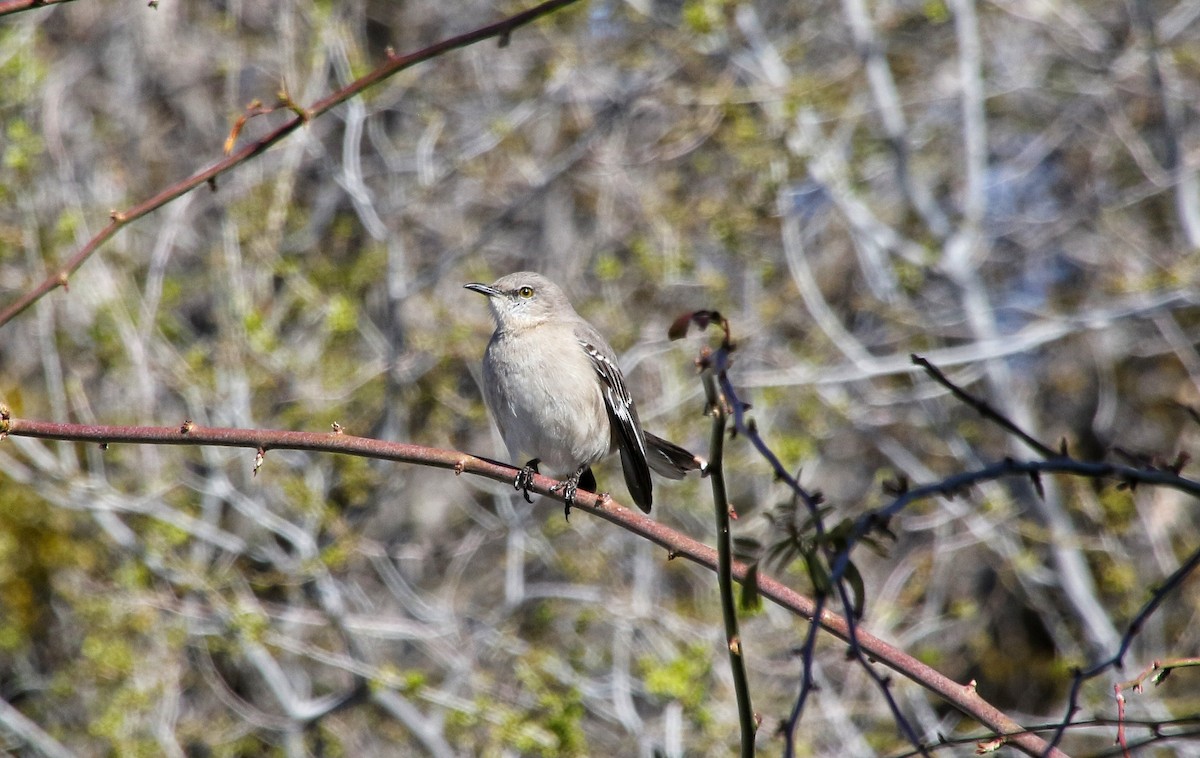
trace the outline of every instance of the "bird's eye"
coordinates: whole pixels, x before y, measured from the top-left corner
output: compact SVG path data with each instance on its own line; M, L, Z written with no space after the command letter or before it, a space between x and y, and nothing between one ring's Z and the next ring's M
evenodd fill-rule
M534 291L532 287L528 286L522 286L518 291L519 296L526 299L530 298L534 295Z

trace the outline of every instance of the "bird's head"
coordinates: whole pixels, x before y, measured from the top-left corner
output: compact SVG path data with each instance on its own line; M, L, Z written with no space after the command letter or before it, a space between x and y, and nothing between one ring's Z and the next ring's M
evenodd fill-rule
M464 287L488 297L490 309L498 331L508 331L534 327L557 317L565 317L575 314L567 299L559 287L540 274L533 272L519 272L504 276L492 284L468 283Z

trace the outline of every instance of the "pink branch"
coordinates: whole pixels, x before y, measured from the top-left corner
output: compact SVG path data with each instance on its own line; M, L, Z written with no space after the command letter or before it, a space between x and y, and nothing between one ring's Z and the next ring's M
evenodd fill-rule
M67 287L70 276L104 243L126 225L206 183L214 182L218 176L264 151L309 121L400 71L458 48L464 47L492 37L498 37L503 47L513 31L579 0L549 0L540 5L497 22L445 40L408 55L389 55L387 61L359 79L319 100L307 109L288 103L298 114L268 134L209 167L168 187L157 194L123 211L112 211L110 223L90 240L74 255L61 265L40 284L0 312L0 328L46 294L59 287Z
M112 443L227 446L266 452L269 466L269 451L283 449L342 454L432 466L511 483L518 472L517 468L461 452L353 436L335 430L329 433L201 427L189 421L175 427L108 426L56 423L13 418L0 406L0 441L7 435L106 444ZM973 684L961 685L895 647L858 627L854 631L858 646L870 657L941 697L1030 755L1065 756L979 696ZM615 524L666 549L670 558L684 558L715 572L719 558L713 548L617 503L611 497L578 491L574 506ZM810 621L816 612L816 602L763 573L758 574L758 594ZM851 630L844 618L826 609L817 620L821 627L846 642ZM531 491L560 500L562 495L549 491L556 481L536 474ZM734 561L731 572L738 582L745 582L747 565Z

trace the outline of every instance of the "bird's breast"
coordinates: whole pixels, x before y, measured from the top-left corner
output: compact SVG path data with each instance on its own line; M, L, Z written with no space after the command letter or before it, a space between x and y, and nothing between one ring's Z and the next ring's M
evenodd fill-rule
M579 466L593 464L611 451L610 424L597 377L590 360L570 333L560 334L535 329L518 336L497 334L489 344L485 364L485 396L506 444L514 455L541 459L546 473L563 476L573 473ZM563 345L562 349L545 349L546 344Z

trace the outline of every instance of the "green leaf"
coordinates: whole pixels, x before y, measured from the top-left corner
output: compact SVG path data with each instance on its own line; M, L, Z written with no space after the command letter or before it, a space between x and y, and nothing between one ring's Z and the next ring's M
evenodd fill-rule
M856 619L862 619L865 602L865 585L862 577L856 566L851 562L847 562L843 577L850 586L853 594L852 611Z

